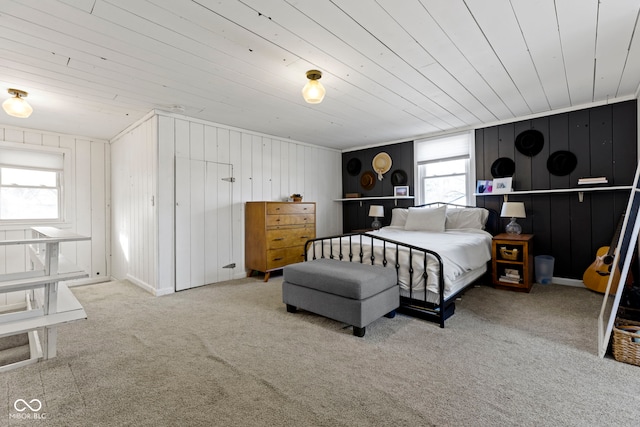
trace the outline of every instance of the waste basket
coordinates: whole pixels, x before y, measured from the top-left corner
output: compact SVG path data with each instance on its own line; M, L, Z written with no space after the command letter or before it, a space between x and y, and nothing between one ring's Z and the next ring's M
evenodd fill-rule
M536 282L542 284L551 284L553 275L554 265L554 257L547 255L540 255L535 257L535 266Z

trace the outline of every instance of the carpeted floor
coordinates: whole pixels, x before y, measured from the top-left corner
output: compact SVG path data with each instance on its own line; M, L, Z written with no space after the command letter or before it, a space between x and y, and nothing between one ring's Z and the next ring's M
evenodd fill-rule
M90 319L59 327L58 358L0 375L3 404L0 410L0 425L95 426L415 426L636 426L640 417L640 367L597 357L597 322L602 296L580 288L536 284L529 295L485 287L473 288L457 304L456 312L445 328L400 314L393 319L382 318L367 328L366 337L356 339L345 325L305 312L287 313L281 301L281 277L263 283L258 277L209 286L156 298L127 282L113 282L72 289L85 308ZM29 402L36 398L43 404L38 413L14 406L19 399Z

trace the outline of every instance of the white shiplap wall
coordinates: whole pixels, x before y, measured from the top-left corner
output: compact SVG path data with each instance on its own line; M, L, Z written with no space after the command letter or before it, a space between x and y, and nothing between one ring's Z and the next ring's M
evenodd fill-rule
M157 280L156 262L157 256L157 240L155 199L157 170L157 143L156 128L157 118L148 117L134 127L121 134L111 142L112 170L112 276L118 279L128 279L152 292L154 291ZM163 170L162 174L170 172Z
M244 202L256 200L285 200L293 193L302 193L305 201L315 201L317 205L317 235L338 234L342 229L342 206L333 199L341 197L341 155L339 151L281 139L244 130L163 112L147 117L112 141L113 195L113 275L117 278L128 278L156 295L174 292L175 283L175 191L188 192L189 188L175 188L174 160L176 156L189 159L232 164L235 181L233 191L233 261L237 264L233 277L244 277Z
M55 147L67 149L70 154L71 160L65 173L65 222L54 226L65 228L77 233L91 237L91 241L67 243L62 245L61 252L64 257L90 273L90 281L108 280L110 276L110 215L109 211L110 199L110 147L106 140L93 140L89 138L0 125L0 141L37 146ZM24 246L7 247L3 246L0 249L0 274L24 270L26 263L26 252ZM30 237L28 226L0 226L0 240ZM11 301L15 296L0 295L0 305L18 301Z

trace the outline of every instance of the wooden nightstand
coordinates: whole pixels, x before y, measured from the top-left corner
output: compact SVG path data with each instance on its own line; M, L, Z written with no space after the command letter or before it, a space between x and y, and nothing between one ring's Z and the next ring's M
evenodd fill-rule
M533 283L533 234L523 234L517 235L502 233L494 237L492 243L492 276L493 282L496 288L513 290L516 291L529 292Z

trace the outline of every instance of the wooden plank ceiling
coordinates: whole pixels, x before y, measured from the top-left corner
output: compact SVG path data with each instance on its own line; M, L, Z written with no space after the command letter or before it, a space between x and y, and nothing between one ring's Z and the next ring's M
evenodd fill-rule
M639 0L612 0L236 0L0 0L0 87L25 90L35 111L28 120L1 116L0 123L109 139L153 109L177 110L188 116L314 144L344 149L476 127L556 110L636 96L640 80ZM305 104L300 92L308 69L321 69L327 93L321 105Z

